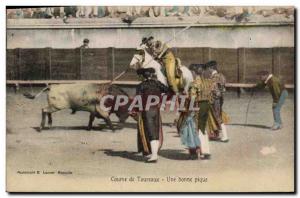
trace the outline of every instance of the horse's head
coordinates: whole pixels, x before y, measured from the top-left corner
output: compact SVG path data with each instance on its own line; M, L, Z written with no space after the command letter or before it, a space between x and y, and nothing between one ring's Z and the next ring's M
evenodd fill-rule
M132 69L136 70L142 67L142 66L145 61L145 50L146 46L144 45L142 45L137 48L136 47L136 51L130 63L129 67Z

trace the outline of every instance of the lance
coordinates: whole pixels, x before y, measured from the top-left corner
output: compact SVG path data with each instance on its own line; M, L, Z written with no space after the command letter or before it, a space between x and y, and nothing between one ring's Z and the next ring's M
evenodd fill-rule
M187 26L181 30L175 33L173 37L164 43L165 44L170 43L172 41L179 35L188 29L192 27L193 23L192 25ZM123 76L124 74L128 72L128 69L126 69L126 70L120 73L117 77L113 79L111 83L116 80ZM152 62L154 60L152 56L151 59L147 64L146 62L145 66L146 66ZM160 58L164 52L162 52L158 57Z
M181 30L175 33L173 37L174 38L172 38L165 42L165 44L166 44L174 40L176 37L177 36L179 35L188 29L192 27L193 23L192 25L187 26Z
M106 84L113 84L114 82L115 81L122 77L125 73L127 73L129 69L127 69L122 72L112 80Z
M175 33L173 37L164 43L165 44L169 43L174 40L175 40L175 39L178 35L182 33L191 27L193 25L190 25L186 27L179 31ZM160 53L158 57L158 58L162 58L161 57L165 52L167 49L166 49ZM149 61L150 63L153 59L150 61Z

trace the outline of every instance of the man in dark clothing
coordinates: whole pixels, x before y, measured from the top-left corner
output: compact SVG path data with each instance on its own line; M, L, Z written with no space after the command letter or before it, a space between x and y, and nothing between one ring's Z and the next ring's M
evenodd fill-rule
M273 103L272 106L274 122L273 126L270 128L273 130L277 130L282 128L282 122L280 112L281 108L283 105L288 94L287 90L286 90L283 82L281 82L279 78L270 73L266 71L262 71L257 74L260 76L260 79L262 81L255 85L256 89L268 87L273 99Z
M147 69L142 68L137 70L137 74L143 76L145 80L138 85L136 91L136 96L141 96L143 109L138 114L138 152L143 152L144 155L147 155L151 154L150 158L145 162L151 163L156 162L158 158L158 151L162 144L162 132L160 110L160 105L161 97L162 93L168 92L168 88L159 81L152 77L156 71L152 68L145 68ZM149 106L149 101L150 103L149 97L154 97L159 98L159 102L157 104Z
M85 38L83 41L83 45L80 46L81 49L85 49L89 48L89 39Z

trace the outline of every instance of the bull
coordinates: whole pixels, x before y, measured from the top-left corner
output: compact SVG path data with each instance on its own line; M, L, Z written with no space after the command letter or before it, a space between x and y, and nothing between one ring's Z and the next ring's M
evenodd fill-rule
M48 126L51 127L52 125L52 113L65 109L71 109L73 114L77 111L85 111L90 112L89 122L86 130L91 130L95 118L102 118L114 132L114 128L111 121L109 117L111 113L115 113L119 119L120 123L124 123L129 116L128 110L127 106L122 106L116 110L113 108L115 101L114 99L107 99L104 104L107 107L113 107L109 109L111 110L104 110L100 108L99 102L103 96L107 95L111 95L115 96L120 95L124 95L129 96L122 89L114 85L99 84L75 83L73 84L56 84L50 85L45 88L35 95L32 95L28 93L23 94L25 97L31 99L35 99L44 92L48 91L47 96L48 105L42 109L42 117L40 126L38 130L40 132L45 128L46 116L48 117Z

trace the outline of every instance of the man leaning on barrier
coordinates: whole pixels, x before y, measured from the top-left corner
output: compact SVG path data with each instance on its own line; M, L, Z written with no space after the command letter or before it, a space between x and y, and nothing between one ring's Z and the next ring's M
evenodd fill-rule
M254 90L258 89L262 89L266 87L268 87L273 99L273 103L272 106L274 122L273 126L270 128L273 130L278 130L282 128L283 127L282 123L281 114L280 116L281 109L288 95L288 93L283 82L276 76L273 74L267 71L261 71L257 73L259 75L261 82L257 83L254 87Z

